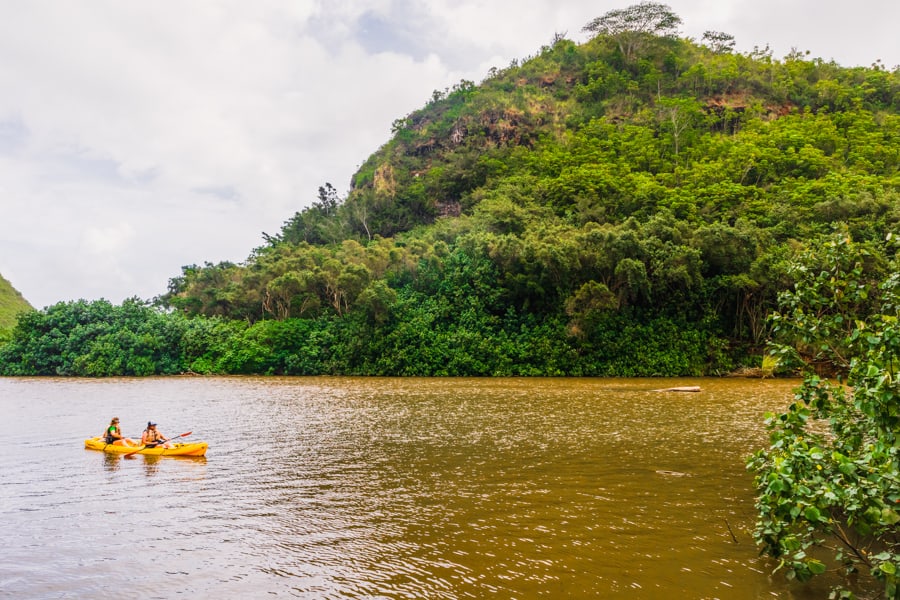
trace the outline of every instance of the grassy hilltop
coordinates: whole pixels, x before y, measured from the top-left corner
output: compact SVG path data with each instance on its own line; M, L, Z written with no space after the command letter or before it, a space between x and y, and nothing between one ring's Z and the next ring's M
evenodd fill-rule
M0 274L0 330L11 329L16 323L17 315L23 312L31 310L31 306L13 286Z

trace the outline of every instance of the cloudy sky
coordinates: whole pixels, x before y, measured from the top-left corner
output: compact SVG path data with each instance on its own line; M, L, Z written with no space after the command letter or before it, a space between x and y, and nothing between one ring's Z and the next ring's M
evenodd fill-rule
M329 181L343 194L355 169L388 138L392 121L422 106L435 89L444 89L464 78L478 82L491 69L534 54L558 32L583 42L582 26L597 15L634 3L605 0L248 0L123 1L0 0L0 272L37 308L68 300L105 298L117 303L133 295L148 299L162 293L185 264L244 260L262 241L262 232L277 233L286 219L315 200L318 187ZM682 34L699 39L705 29L734 34L739 52L769 44L778 59L794 48L846 65L900 64L899 3L893 0L674 0L668 3L683 20Z

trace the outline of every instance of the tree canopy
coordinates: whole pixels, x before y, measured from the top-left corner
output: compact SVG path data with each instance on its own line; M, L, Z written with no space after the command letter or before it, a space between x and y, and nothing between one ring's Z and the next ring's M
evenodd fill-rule
M632 59L641 46L642 42L651 40L655 37L672 37L678 33L677 28L682 23L681 19L668 5L655 2L645 1L623 9L614 9L594 19L584 26L583 31L614 38L627 61Z

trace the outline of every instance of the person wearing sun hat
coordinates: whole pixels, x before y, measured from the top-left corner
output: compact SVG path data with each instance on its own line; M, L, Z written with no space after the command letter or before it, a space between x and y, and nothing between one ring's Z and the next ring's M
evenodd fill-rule
M169 442L167 437L160 433L157 429L157 424L148 420L147 427L142 434L141 445L150 448L159 447L168 448L172 448L172 444Z

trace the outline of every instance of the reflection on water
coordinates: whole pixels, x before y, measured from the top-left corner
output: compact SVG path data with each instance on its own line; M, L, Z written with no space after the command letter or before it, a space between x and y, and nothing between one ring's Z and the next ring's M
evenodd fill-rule
M160 471L160 467L165 465L168 461L182 461L198 465L205 465L206 461L206 457L172 456L148 455L136 455L132 458L142 462L145 474L149 477L157 475Z
M483 597L624 598L815 598L827 595L827 581L803 588L769 575L773 565L759 558L750 536L753 520L751 481L743 466L746 455L766 442L761 415L790 403L792 382L747 380L677 380L665 385L701 385L697 394L659 393L659 380L535 379L171 378L131 380L0 379L0 409L10 418L0 425L0 536L0 591L23 597L87 597L115 587L139 596L258 597L270 595L310 598L479 598ZM125 422L142 422L147 413L166 416L166 422L211 443L207 458L108 455L79 448L104 414L119 414ZM50 443L39 443L23 432L35 421L47 425Z
M159 470L159 463L162 457L158 456L142 456L143 460L144 467L145 473L149 476L153 476L157 474Z
M115 471L119 469L122 458L122 456L118 454L108 453L102 453L104 466L108 471Z

